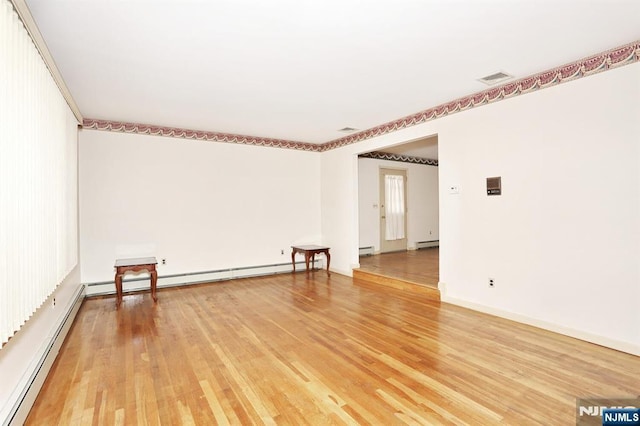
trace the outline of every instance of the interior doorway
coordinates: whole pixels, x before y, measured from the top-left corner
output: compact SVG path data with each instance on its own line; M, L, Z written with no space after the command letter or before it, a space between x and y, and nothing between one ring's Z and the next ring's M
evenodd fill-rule
M358 206L360 270L386 276L392 279L396 278L436 287L439 280L439 188L438 145L438 135L433 135L393 146L380 148L376 151L359 154L358 162ZM388 214L388 206L385 200L384 174L403 172L407 174L403 177L405 196L404 238L389 239L385 237Z
M402 251L407 251L407 171L403 170L386 168L380 168L380 176L379 180L380 194L380 252L384 253Z

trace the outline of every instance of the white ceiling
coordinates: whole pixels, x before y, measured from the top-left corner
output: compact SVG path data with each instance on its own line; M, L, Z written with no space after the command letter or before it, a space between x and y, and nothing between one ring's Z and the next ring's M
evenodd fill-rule
M363 130L487 88L476 79L501 70L520 78L640 39L640 0L266 0L26 0L68 86L84 117L320 143L346 136L337 130L346 126Z

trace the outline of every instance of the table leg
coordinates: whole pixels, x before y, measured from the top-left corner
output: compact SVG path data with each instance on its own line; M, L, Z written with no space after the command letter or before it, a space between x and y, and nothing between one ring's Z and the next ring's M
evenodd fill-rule
M326 254L327 262L327 274L330 275L329 267L330 265L330 261L331 257L328 250L324 253Z
M296 270L295 259L295 250L292 250L291 257L293 268L293 269L294 274Z
M122 301L122 282L123 274L118 272L117 272L115 276L115 283L117 295L117 300L116 304L118 308L119 307Z
M307 252L305 252L305 259L306 273L310 272L309 271L309 262L310 254Z
M314 270L315 264L315 254L317 253L313 252L312 254L311 267L312 271Z
M150 271L151 279L151 294L154 301L155 302L157 302L156 288L157 286L157 272L155 268L155 267Z

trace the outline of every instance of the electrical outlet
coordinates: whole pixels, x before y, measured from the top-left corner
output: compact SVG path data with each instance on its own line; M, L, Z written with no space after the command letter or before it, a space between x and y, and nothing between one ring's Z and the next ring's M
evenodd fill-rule
M55 296L52 300L52 308L55 308L56 302Z
M166 265L166 259L163 258L161 262L162 262L162 265Z
M489 287L494 287L494 283L495 285L494 279L490 278L489 279Z

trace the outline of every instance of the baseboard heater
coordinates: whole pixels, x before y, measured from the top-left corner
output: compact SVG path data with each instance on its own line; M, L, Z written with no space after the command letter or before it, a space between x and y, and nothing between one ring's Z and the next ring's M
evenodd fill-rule
M81 285L74 295L61 322L50 337L45 343L46 347L40 358L36 362L35 366L27 380L23 388L14 390L19 393L9 414L2 424L4 426L10 426L16 424L23 424L26 419L33 404L54 362L77 313L84 298L85 286Z
M439 240L432 240L430 241L424 241L416 242L416 247L417 251L419 249L435 247L439 247Z
M287 273L292 273L292 262L284 263L233 268L170 275L158 276L157 287L162 288L188 285L245 278ZM115 294L115 285L113 280L85 284L87 296ZM135 291L149 289L149 274L141 274L133 278L123 279L123 292ZM296 262L296 272L304 272L306 267L304 261ZM321 258L315 261L313 268L322 269L324 264L323 259Z
M374 255L374 247L372 246L369 246L365 247L360 247L359 250L359 256L367 256Z

